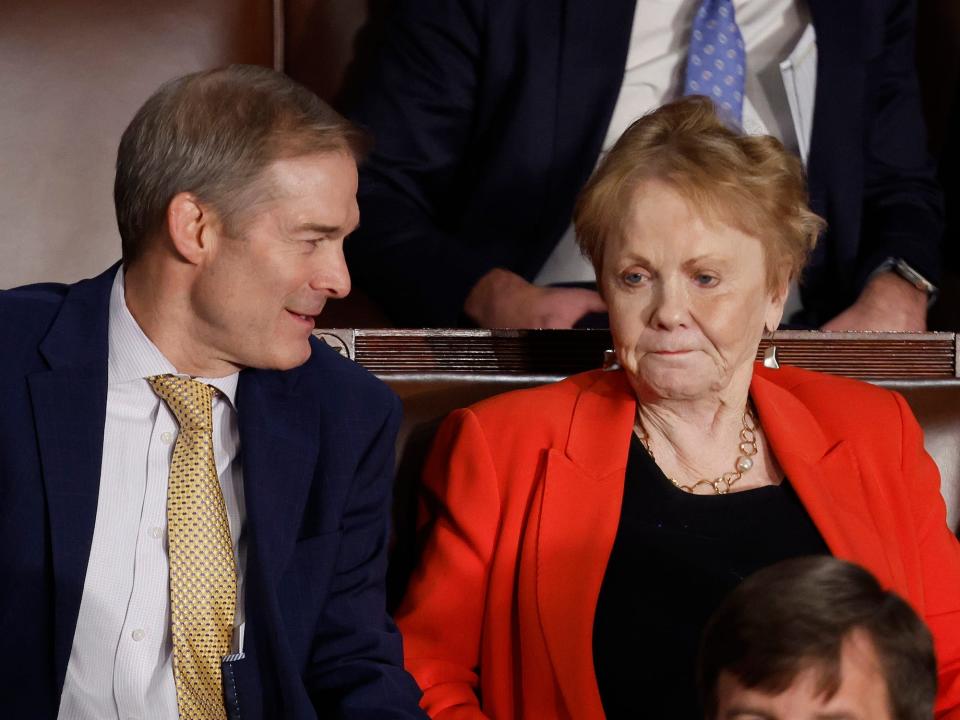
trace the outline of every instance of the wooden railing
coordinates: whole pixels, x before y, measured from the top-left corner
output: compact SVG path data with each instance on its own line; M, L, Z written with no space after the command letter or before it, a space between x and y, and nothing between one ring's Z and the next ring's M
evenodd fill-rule
M605 330L471 330L317 329L315 335L379 376L415 374L513 375L558 377L600 367L605 363L605 352L612 347L610 333ZM866 380L947 380L960 378L958 336L954 333L922 333L779 331L774 338L761 341L758 359L770 343L776 344L779 362L804 368Z

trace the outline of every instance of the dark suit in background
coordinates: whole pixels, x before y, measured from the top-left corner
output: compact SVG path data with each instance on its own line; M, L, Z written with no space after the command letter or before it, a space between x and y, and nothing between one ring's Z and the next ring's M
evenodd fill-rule
M400 418L399 401L381 382L314 339L308 363L286 372L247 369L240 372L237 400L249 540L246 573L246 658L234 665L244 718L317 718L315 707L327 718L422 718L417 709L419 691L402 668L400 636L385 611L384 582L395 437ZM37 719L56 718L79 610L97 511L107 396L108 304L116 266L99 277L72 285L33 285L0 293L0 717Z
M398 0L378 63L349 114L373 131L378 145L361 175L360 203L364 223L346 246L355 282L403 326L458 325L468 290L490 269L501 266L532 280L569 224L575 197L594 167L621 86L635 0L611 0L600 5L586 0L514 2L510 0ZM803 296L806 324L822 324L856 300L870 273L888 257L900 257L934 284L940 277L941 200L927 152L914 68L914 0L808 0L818 44L818 79L809 172L812 207L830 223L806 275Z
M960 129L960 83L958 83L954 95L951 112L946 126L947 130L944 144L940 154L939 177L944 193L945 216L946 228L944 236L944 281L941 295L931 313L933 329L960 332L960 138L957 133Z

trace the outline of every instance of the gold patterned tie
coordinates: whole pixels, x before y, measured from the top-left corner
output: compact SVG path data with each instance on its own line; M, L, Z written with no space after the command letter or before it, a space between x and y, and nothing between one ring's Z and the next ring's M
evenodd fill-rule
M191 379L170 375L148 377L152 389L165 401L181 427L172 455L167 496L167 511L170 578L170 596L174 667L180 720L221 720L225 718L221 681L221 659L229 653L235 614L237 579L229 522L216 469L212 433L212 402L216 389Z

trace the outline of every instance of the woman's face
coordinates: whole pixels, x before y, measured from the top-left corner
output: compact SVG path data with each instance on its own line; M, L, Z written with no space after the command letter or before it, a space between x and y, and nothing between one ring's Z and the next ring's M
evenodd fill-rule
M611 328L620 363L637 389L667 399L696 399L722 392L736 376L749 383L756 351L765 325L775 329L781 319L786 287L773 295L767 290L764 247L761 241L736 229L704 218L689 207L686 200L664 183L648 180L637 189L621 237L610 237L604 251L601 285L609 309Z

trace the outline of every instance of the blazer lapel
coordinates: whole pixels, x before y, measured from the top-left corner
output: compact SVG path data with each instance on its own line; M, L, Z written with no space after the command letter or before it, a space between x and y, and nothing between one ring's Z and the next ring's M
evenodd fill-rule
M578 709L578 717L603 718L602 705L593 669L592 646L594 611L619 521L626 463L636 402L621 372L603 374L596 383L582 392L575 408L565 452L555 449L547 450L537 548L536 596L546 645L560 689L568 708Z
M284 679L298 672L286 662L288 651L275 589L287 566L295 544L302 514L319 462L322 467L318 442L321 430L317 407L295 392L299 371L278 372L249 369L241 372L237 393L238 424L240 432L248 543L246 595L246 635L249 639L246 665L241 664L238 682L245 704L254 707L281 703L278 693L285 685Z
M774 454L831 551L838 557L852 561L864 566L887 583L902 587L905 582L905 573L897 555L884 553L884 537L890 537L883 526L885 517L875 514L868 482L861 474L855 456L848 442L829 438L808 408L793 394L766 377L767 371L758 370L754 376L751 393L759 415L759 419Z
M298 522L318 464L320 427L316 409L294 392L299 372L280 372L245 370L241 374L237 395L238 420L240 429L246 509L251 552L257 559L257 564L271 584L277 580L293 547L298 529Z
M54 586L54 659L58 688L62 688L80 606L97 509L106 410L109 297L117 265L99 277L79 283L68 291L59 314L39 349L50 369L34 373L28 377L44 485L46 490Z

